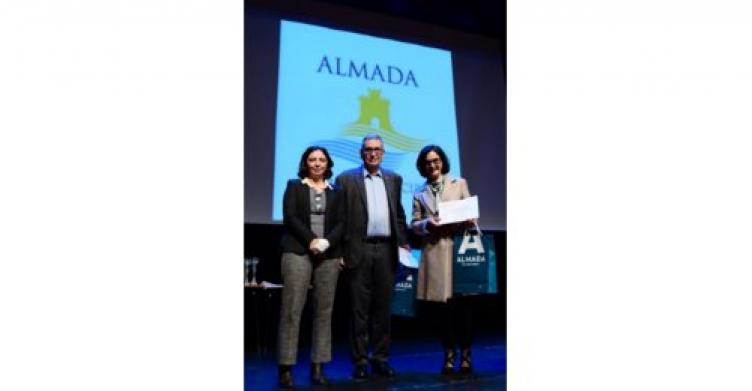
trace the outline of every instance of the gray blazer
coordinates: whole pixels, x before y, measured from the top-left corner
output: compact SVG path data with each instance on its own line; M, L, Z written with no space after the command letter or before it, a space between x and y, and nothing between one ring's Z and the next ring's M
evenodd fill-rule
M356 267L363 254L367 230L368 217L365 184L363 176L363 166L342 172L336 179L336 186L339 190L341 211L344 224L344 233L342 239L343 256L347 267L352 268ZM397 173L381 168L386 189L389 208L389 217L394 247L393 268L397 268L397 246L407 245L406 226L406 219L401 200L402 178Z

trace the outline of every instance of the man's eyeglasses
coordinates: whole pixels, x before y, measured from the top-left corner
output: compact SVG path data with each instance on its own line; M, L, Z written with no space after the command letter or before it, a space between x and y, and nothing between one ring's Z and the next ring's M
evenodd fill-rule
M376 154L384 152L384 149L380 148L376 148L366 147L368 148L363 148L362 151L367 154L378 153Z

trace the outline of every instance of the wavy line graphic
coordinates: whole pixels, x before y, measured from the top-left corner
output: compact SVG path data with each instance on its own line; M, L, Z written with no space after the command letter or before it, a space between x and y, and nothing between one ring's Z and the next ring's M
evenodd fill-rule
M368 134L375 133L382 137L385 144L401 150L410 152L419 151L427 142L427 140L414 138L392 131L378 129L367 125L352 124L343 129L343 135L362 137Z
M341 167L337 162L337 157L355 163L363 163L360 154L361 143L342 139L328 139L326 140L318 140L312 143L312 145L318 145L326 148L337 165ZM399 166L402 160L406 157L407 153L387 151L384 155L382 166L387 169L392 170Z

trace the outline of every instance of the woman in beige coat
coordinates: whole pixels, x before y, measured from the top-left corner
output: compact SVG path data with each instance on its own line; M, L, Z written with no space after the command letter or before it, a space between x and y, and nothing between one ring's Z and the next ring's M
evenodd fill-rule
M447 375L455 372L456 345L459 344L461 351L459 371L462 375L472 373L471 353L472 331L472 307L467 297L453 296L452 291L453 234L461 233L469 225L475 225L474 220L463 223L441 225L437 209L437 202L463 199L470 196L466 180L449 176L449 161L443 150L438 145L428 145L421 150L416 162L416 166L421 175L427 179L426 184L417 190L413 197L412 230L418 235L422 236L422 253L418 276L417 299L421 301L431 325L439 325L439 336L445 352L441 373Z

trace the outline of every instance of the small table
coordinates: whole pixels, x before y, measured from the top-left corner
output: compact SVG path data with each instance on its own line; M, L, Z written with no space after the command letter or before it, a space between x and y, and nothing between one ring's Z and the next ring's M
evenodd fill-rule
M248 307L249 301L251 306L251 323L254 340L253 346L253 350L261 355L265 354L269 351L270 339L276 336L276 326L278 323L281 291L283 286L264 281L257 285L245 284L245 312L246 328L245 336L247 342L248 336L248 318L249 314Z

